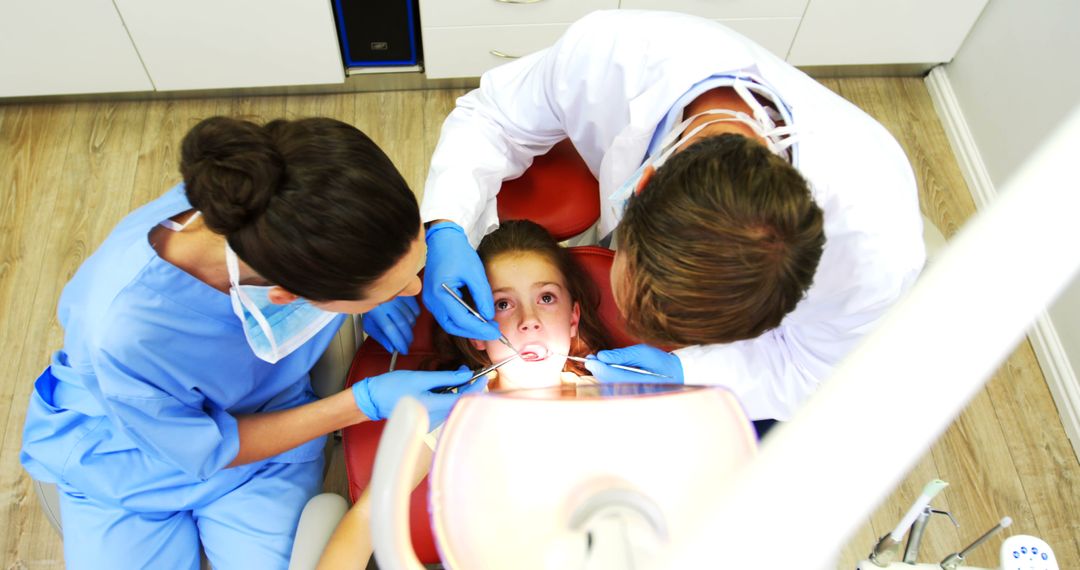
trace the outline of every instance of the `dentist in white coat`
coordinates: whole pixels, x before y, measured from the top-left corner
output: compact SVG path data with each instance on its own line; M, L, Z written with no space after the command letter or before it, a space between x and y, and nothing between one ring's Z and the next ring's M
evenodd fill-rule
M496 196L503 181L523 174L533 158L568 137L599 181L601 205L599 235L616 238L613 291L632 332L653 345L678 349L671 353L646 344L602 353L588 367L601 381L649 381L646 377L607 366L618 362L659 372L678 382L727 386L739 397L752 419L787 419L914 282L925 261L915 177L903 152L889 133L869 116L768 51L716 22L676 13L618 10L592 13L571 26L554 46L486 72L479 88L460 98L446 121L432 161L421 209L429 249L423 300L448 333L493 340L499 333L462 310L439 284L468 290L486 318L494 316L491 291L473 247L498 225Z

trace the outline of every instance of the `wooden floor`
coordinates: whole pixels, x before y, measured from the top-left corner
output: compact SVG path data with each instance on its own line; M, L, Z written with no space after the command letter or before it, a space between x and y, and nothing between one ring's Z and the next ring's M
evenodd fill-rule
M44 519L18 457L25 409L33 380L63 339L54 311L61 287L123 214L155 197L177 182L177 145L183 133L203 117L220 114L260 118L330 116L356 125L383 147L419 194L441 123L461 91L450 90L279 97L0 105L0 320L0 428L0 568L62 568L61 540ZM931 522L923 549L925 561L938 560L968 543L1006 514L1015 520L1012 532L1042 535L1056 551L1063 568L1080 568L1080 467L1067 440L1041 372L1028 343L1024 342L888 499L849 542L838 567L849 569L899 517L927 481L938 476L951 484L935 504L954 513L961 525L957 530L943 518ZM950 237L975 210L921 79L910 78L829 80L827 85L877 118L901 141L918 175L923 211ZM994 567L1000 538L971 555L973 564ZM334 462L328 488L344 491L340 458Z

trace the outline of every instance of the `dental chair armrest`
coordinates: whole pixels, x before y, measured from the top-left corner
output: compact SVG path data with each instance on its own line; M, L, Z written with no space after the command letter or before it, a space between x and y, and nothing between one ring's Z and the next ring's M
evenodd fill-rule
M344 517L349 507L347 501L339 495L332 493L322 493L310 499L304 508L299 520L288 570L315 570L324 550L340 520Z
M339 392L344 389L348 373L361 339L357 332L359 321L359 317L348 315L330 344L311 370L310 375L312 389L320 399Z

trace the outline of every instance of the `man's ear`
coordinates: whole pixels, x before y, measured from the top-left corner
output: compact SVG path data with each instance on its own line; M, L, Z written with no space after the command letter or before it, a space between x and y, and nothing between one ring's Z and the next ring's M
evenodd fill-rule
M634 191L635 196L639 194L655 174L656 170L652 165L648 165L642 173L642 175Z
M580 304L575 301L573 306L570 323L570 334L571 338L577 337L578 333L578 327L580 320Z
M290 304L300 297L290 292L279 286L274 285L268 292L268 298L273 304L282 305Z

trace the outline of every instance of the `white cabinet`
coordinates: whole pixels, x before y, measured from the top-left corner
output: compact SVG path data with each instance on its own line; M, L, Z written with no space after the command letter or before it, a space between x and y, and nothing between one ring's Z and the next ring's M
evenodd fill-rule
M662 10L686 13L717 20L734 19L797 18L801 17L806 8L807 0L621 0L620 9L639 9Z
M476 27L451 27L425 28L424 37L425 68L428 78L477 76L486 70L516 58L539 50L551 45L566 31L568 24L543 24ZM450 50L441 46L454 46Z
M782 58L787 56L808 0L564 0L463 0L451 2L444 0L420 0L420 6L425 69L428 79L479 76L485 71L506 61L506 56L519 57L551 45L570 24L591 11L602 9L637 9L678 11L697 15L718 21L756 41Z
M330 1L266 0L115 0L157 90L213 89L239 87L340 83L344 81L344 70Z
M951 61L988 0L724 0L419 0L426 71L429 78L477 76L504 61L492 52L521 56L551 44L559 35L558 31L592 10L615 8L678 11L718 21L753 40L795 65L907 64L931 64Z
M132 91L211 89L289 85L343 83L345 74L330 0L182 0L1 0L0 5L0 97Z
M428 78L473 77L508 60L531 53L553 44L572 23L591 11L618 8L619 0L420 0L420 11L425 71Z
M800 18L767 18L763 19L750 18L733 20L723 19L717 21L756 42L782 59L786 58L800 24Z
M111 0L3 0L0 4L0 97L48 95L152 90L152 86L120 18Z
M801 19L809 0L621 0L620 9L664 10L686 13L718 21L753 40L780 57L786 58L800 24Z
M501 26L508 25L572 23L592 11L604 9L614 9L619 7L619 0L422 0L420 4L421 18L421 25L425 27Z
M788 58L793 65L824 65L926 63L948 62L955 55L986 4L988 0L811 0Z

